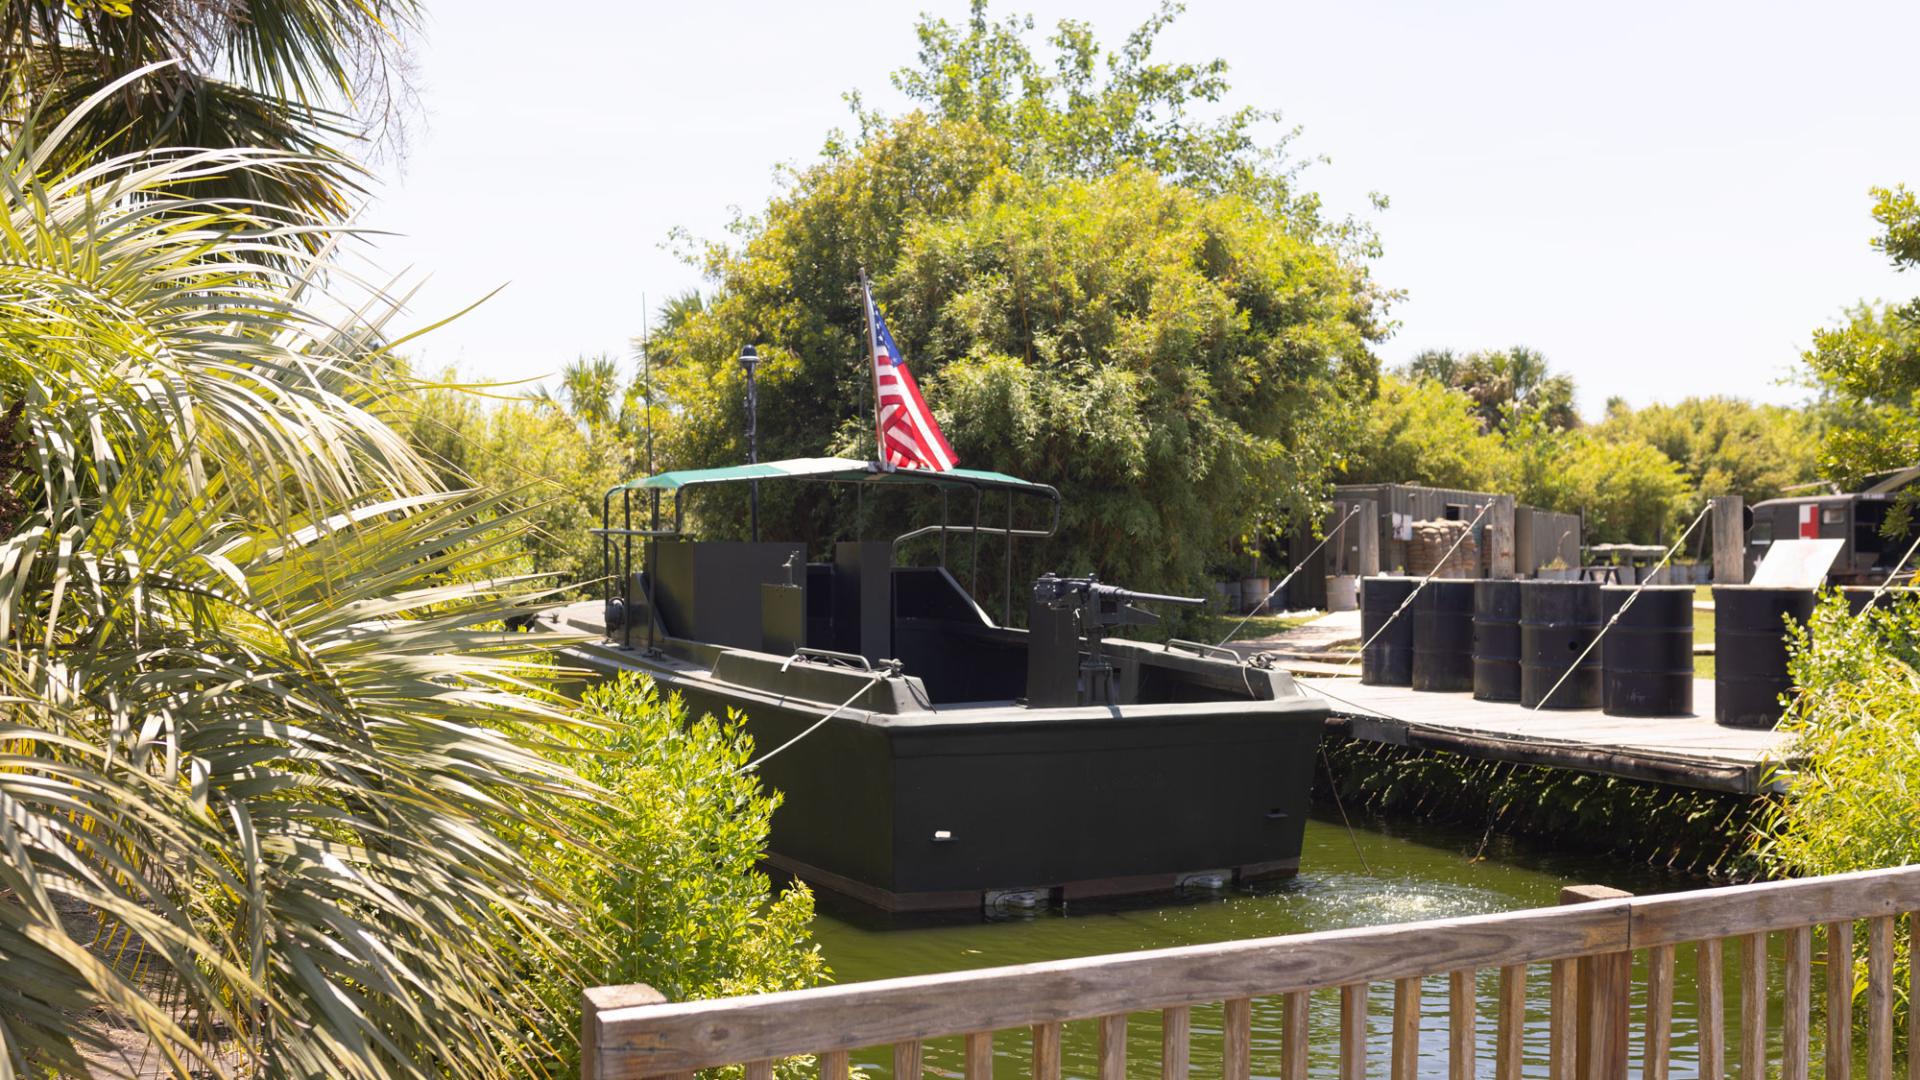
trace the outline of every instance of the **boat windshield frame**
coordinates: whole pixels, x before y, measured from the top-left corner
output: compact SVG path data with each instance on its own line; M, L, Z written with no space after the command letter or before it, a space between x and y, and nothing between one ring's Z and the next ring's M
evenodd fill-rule
M898 565L900 547L916 539L937 534L940 539L939 566L947 566L949 534L970 535L973 548L969 594L977 598L980 536L999 536L1003 540L1006 569L1002 619L1004 626L1011 618L1014 544L1017 539L1048 539L1058 534L1062 502L1057 488L996 472L958 468L939 471L896 467L875 461L827 457L804 458L703 469L676 470L629 480L608 489L603 495L601 528L589 531L600 538L609 601L615 594L613 565L619 563L618 579L630 585L633 562L632 540L640 537L648 546L662 539L692 540L685 527L686 494L694 488L766 480L788 480L851 485L855 487L925 485L941 492L941 523L916 528L893 538L891 563ZM1047 499L1052 513L1045 528L1015 528L1014 496L1023 495ZM1005 526L983 525L984 495L989 491L1006 492ZM973 524L950 522L950 495L956 489L973 493ZM633 495L650 494L650 527L634 529ZM662 529L658 497L673 494L673 525ZM621 497L623 526L614 525L613 499Z

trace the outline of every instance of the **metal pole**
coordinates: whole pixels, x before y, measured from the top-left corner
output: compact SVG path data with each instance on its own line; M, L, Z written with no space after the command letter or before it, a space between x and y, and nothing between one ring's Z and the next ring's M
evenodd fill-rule
M743 346L739 361L745 373L746 383L746 415L749 465L757 463L757 385L755 372L759 361L753 345ZM759 537L758 520L758 483L756 479L750 481L750 525L751 539L756 543Z
M1005 572L1002 626L1009 626L1011 622L1011 610L1013 586L1013 556L1014 492L1010 487L1007 492L1007 512L1005 542Z
M610 511L612 492L610 489L603 497L600 540L604 583L603 588L603 621L614 597L614 548L612 538L609 534L611 524ZM609 625L605 627L607 641L612 642L612 629Z
M624 552L622 571L622 583L625 611L623 622L623 648L631 649L631 626L633 619L633 602L631 586L632 574L632 523L631 488L623 490L623 519L626 532L623 538Z
M870 283L864 265L860 269L860 278L863 308L867 329L867 345L864 363L869 374L874 404L874 460L881 463L883 454L878 431L879 403L876 358L877 352L877 334L873 317L874 305Z
M982 521L983 495L982 489L974 487L974 503L973 526L971 542L970 573L969 595L977 603L979 599L978 584L980 529Z
M658 655L658 650L655 638L655 623L656 597L655 580L656 576L658 535L660 527L660 504L661 492L656 489L651 491L651 516L650 529L653 535L648 537L645 549L647 560L644 570L647 576L646 589L648 604L647 650L649 655Z

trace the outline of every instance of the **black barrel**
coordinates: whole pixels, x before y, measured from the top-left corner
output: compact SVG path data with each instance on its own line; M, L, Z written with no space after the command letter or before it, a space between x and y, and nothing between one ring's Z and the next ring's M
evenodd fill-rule
M1609 716L1672 717L1693 714L1694 668L1693 658L1694 590L1691 586L1648 586L1640 588L1630 607L1625 605L1637 589L1629 586L1606 586L1601 589L1603 621L1610 621L1625 608L1602 639L1603 709Z
M1783 711L1778 699L1793 686L1787 668L1786 619L1804 625L1817 602L1814 590L1743 585L1714 586L1716 675L1715 682L1715 719L1718 724L1733 727L1771 729L1778 723Z
M1475 582L1473 624L1473 691L1475 699L1491 701L1518 701L1521 697L1521 582L1514 580L1481 580Z
M1448 692L1472 690L1474 684L1473 629L1475 582L1470 580L1433 580L1416 596L1411 611L1414 620L1411 686L1415 690Z
M1521 705L1531 708L1568 709L1598 708L1601 704L1601 663L1598 649L1588 650L1600 630L1600 584L1595 582L1525 581L1521 587ZM1576 671L1572 666L1586 652Z
M1370 685L1410 686L1412 681L1413 645L1413 621L1409 612L1394 620L1393 615L1418 585L1418 579L1402 577L1368 577L1361 582L1361 637L1366 644L1362 658L1362 683Z
M1879 586L1847 586L1839 589L1848 604L1850 614L1858 616L1878 590ZM1911 586L1894 586L1886 589L1874 606L1878 608L1889 608L1920 593L1917 589Z

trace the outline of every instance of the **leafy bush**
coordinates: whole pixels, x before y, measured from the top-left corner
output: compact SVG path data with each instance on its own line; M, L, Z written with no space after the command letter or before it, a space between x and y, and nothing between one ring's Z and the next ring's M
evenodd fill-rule
M1781 728L1792 733L1801 762L1787 776L1789 792L1775 807L1756 843L1756 854L1771 873L1786 876L1810 876L1920 863L1920 669L1920 603L1883 600L1868 615L1854 619L1837 593L1824 598L1808 627L1793 629L1790 668L1797 690ZM1896 934L1897 970L1906 970L1909 939ZM1864 968L1865 935L1855 935L1856 968ZM1899 1009L1908 1009L1906 980L1895 979Z
M1850 618L1845 604L1836 594L1824 600L1808 627L1794 630L1791 672L1800 691L1789 707L1782 729L1792 732L1803 761L1789 776L1789 794L1774 816L1760 854L1775 872L1792 875L1824 874L1920 862L1920 670L1920 605L1886 599L1864 618Z
M603 792L595 819L578 827L580 843L552 849L541 836L531 836L530 852L569 893L574 919L558 929L588 968L589 985L648 984L675 1001L803 988L824 981L829 971L808 936L814 900L802 884L774 896L769 880L757 867L780 796L763 789L756 774L741 771L754 752L736 717L689 720L680 697L662 697L650 679L632 674L586 692L579 717L596 728L573 736L566 759ZM553 1028L550 1042L578 1027L580 983L573 971L553 969L537 980ZM550 1076L578 1076L577 1055L552 1062Z

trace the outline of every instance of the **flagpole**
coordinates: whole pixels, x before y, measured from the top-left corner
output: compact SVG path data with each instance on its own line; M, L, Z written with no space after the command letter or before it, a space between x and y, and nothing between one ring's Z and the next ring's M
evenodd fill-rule
M877 368L874 359L877 353L877 332L873 318L874 306L870 282L865 268L861 265L860 272L864 313L867 327L867 343L865 365L869 373L874 407L872 430L874 434L874 460L884 468L884 462L878 429L879 398L878 393Z

